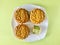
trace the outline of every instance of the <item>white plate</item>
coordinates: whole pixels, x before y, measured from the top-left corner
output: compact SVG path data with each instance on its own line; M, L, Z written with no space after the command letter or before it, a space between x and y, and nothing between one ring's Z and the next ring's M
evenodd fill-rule
M48 20L46 15L47 15L46 11L43 7L35 5L30 4L26 4L28 5L25 5L15 8L14 11L19 8L24 8L29 11L30 11L35 8L38 8L44 11L45 12L45 16L46 16L44 21L39 24L36 25L40 26L41 30L41 33L38 35L30 33L30 35L25 39L24 40L24 41L29 42L35 41L43 39L46 35L48 26ZM18 24L15 20L13 16L12 21L12 25L13 31L14 29ZM26 22L28 23L24 23L29 26L29 27L31 31L31 27L32 28L34 24L30 22ZM13 13L14 13L14 12L13 11Z

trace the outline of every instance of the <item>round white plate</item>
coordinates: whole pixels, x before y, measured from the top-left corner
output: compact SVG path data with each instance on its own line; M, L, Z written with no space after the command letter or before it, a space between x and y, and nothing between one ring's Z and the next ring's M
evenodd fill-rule
M43 39L46 35L48 26L48 20L46 15L47 15L46 11L43 7L35 5L30 4L26 4L28 5L25 5L15 8L14 11L19 8L24 8L29 11L30 11L35 8L38 8L44 11L45 13L45 20L39 24L36 25L40 26L41 30L41 33L38 35L30 33L30 35L25 39L24 40L24 41L29 42L35 41ZM18 24L15 20L13 16L12 19L12 25L13 31L14 29ZM27 25L29 25L27 26L31 29L29 30L32 30L34 24L29 21L30 22L23 23ZM13 11L13 13L14 13L14 12Z

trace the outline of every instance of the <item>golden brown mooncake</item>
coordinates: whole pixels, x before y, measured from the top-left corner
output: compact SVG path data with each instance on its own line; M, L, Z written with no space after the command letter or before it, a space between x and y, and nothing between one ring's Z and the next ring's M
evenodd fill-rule
M22 8L18 8L14 13L15 20L20 23L24 23L28 21L28 11L26 9Z
M45 14L43 10L36 8L34 9L30 12L30 19L32 23L37 24L41 23L45 18Z
M15 34L19 39L23 39L27 38L30 33L29 27L27 25L23 24L19 24L19 25L15 27Z

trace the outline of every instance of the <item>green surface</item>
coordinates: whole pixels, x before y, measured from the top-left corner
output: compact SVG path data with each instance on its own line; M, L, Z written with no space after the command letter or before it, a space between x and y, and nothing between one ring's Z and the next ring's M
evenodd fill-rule
M59 6L60 2L59 0L37 0L39 1L35 0L0 0L0 45L60 45L60 4ZM32 4L39 5L43 6L46 10L48 14L47 17L48 15L49 26L48 27L48 31L46 37L42 40L34 42L26 42L19 40L15 39L13 35L12 27L11 26L12 14L13 10L15 7L24 5L25 4Z

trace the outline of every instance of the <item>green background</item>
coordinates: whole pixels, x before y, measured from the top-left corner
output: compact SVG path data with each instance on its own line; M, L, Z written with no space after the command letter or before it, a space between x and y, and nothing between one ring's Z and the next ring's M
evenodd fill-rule
M0 0L0 45L60 45L60 4L59 6L60 2L59 0ZM46 37L42 40L37 41L33 42L26 42L19 40L18 40L14 38L11 24L12 17L12 13L15 7L24 5L25 4L33 4L37 5L42 6L46 9L48 16L47 14L49 23L48 30Z

